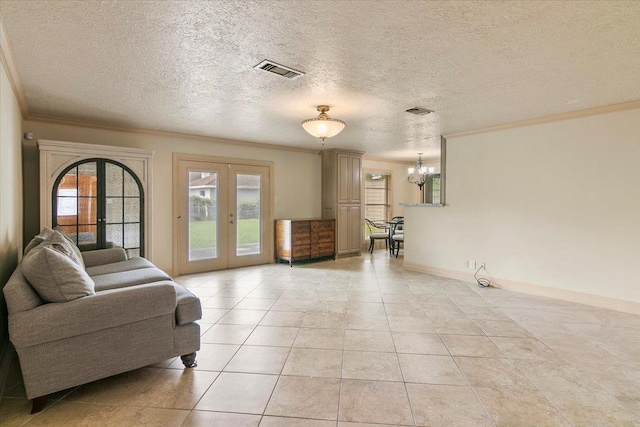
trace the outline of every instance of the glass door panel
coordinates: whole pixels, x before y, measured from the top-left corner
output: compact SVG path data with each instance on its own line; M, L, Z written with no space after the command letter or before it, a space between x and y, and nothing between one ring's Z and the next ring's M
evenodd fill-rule
M259 254L261 251L261 175L247 174L238 173L236 176L236 204L237 220L236 247L236 256L242 256Z
M54 224L60 225L69 236L82 250L95 249L97 244L98 207L97 208L98 190L97 183L98 179L97 162L87 162L73 166L59 179L56 189L56 203L54 209L55 219Z
M188 225L189 254L188 255L189 261L195 261L209 259L214 259L218 257L217 244L218 217L217 212L218 187L219 175L218 171L196 171L190 169L188 173L189 212Z
M122 223L118 223L116 224L106 224L106 234L105 239L108 245L112 247L123 247L124 245L123 232L124 228Z
M134 198L128 197L124 199L124 223L140 223L141 217L141 206L139 197Z
M231 187L228 191L231 206L229 226L230 241L234 243L229 250L229 267L235 267L259 264L269 262L270 256L267 247L267 228L272 224L267 224L268 212L268 206L269 170L266 166L230 165L230 181Z
M222 221L228 214L228 205L226 197L221 197L226 191L228 184L228 166L209 162L181 161L178 166L178 188L177 195L179 202L176 226L177 230L178 248L177 261L180 274L186 274L225 268L228 258L226 249L228 237L227 227Z
M141 200L139 187L131 174L121 166L107 161L104 165L104 203L105 215L103 219L105 226L105 247L124 247L130 256L139 256L141 244Z
M140 229L140 224L136 223L125 223L123 233L124 236L123 247L128 248L127 250L130 252L140 248L141 244L140 237L141 236ZM132 247L134 249L128 249Z
M139 185L129 171L122 169L122 183L123 181L122 194L123 236L124 247L130 256L141 256L143 244L143 224L142 220L143 214L143 200Z

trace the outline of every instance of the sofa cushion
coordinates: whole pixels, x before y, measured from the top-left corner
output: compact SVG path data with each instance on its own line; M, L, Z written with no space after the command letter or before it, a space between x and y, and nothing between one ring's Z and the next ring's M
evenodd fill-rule
M176 292L176 310L175 314L176 318L176 323L179 325L186 325L202 318L202 307L200 304L200 299L184 287L179 285L171 280L164 280L160 282L153 283L153 285L172 285Z
M85 268L98 266L108 264L124 261L128 260L127 254L124 248L119 247L115 248L91 250L82 252Z
M182 286L170 280L154 283L154 285L169 284L173 286L175 290L177 303L175 313L175 317L177 325L185 325L201 319L202 317L202 311L200 299L188 290Z
M143 258L135 257L128 260L90 267L85 268L89 276L95 276L134 270L145 268L151 268L156 267L150 262Z
M22 271L25 277L44 302L66 302L82 297L94 294L94 282L77 262L71 259L68 253L69 249L55 242L49 244L45 242L29 252L22 262Z
M167 280L171 280L171 277L159 269L154 267L155 268L142 268L134 270L93 276L92 278L95 283L95 291L101 291L155 282Z

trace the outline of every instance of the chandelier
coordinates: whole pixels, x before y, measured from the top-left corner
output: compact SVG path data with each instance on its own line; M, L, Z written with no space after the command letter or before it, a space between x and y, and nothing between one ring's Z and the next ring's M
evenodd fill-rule
M345 126L345 122L341 120L330 118L326 113L330 108L326 105L319 105L316 110L320 112L317 118L307 119L302 122L302 126L304 130L313 136L319 138L322 142L323 147L326 139L326 138L333 137L342 131Z
M407 179L411 183L417 184L421 191L426 182L434 173L435 168L431 167L427 167L423 165L423 162L421 157L423 153L418 153L419 157L416 163L415 167L408 168L409 175Z

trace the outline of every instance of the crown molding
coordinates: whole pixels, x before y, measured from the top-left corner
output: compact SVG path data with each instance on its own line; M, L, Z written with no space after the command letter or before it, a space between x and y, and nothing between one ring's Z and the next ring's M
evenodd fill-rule
M6 32L6 27L1 14L0 15L0 61L6 70L8 79L18 103L23 119L26 119L28 115L28 103L24 92L24 88L18 72L13 53L13 51Z
M465 136L489 132L509 129L553 122L609 113L640 108L640 100L636 100L626 102L597 107L570 112L557 114L519 121L506 123L478 129L456 132L442 135L446 138L450 138Z
M43 116L33 116L28 114L22 116L25 120L44 123L72 126L129 133L150 135L175 138L181 138L202 141L269 149L281 150L314 154L320 154L320 149L311 149L281 145L218 138L201 135L113 125L96 122L90 122ZM508 129L572 119L640 108L640 100L632 101L553 115L502 124L489 127L442 135L445 138L452 138ZM362 160L376 161L406 165L412 165L414 162L368 156L364 155ZM26 97L24 101L26 107Z
M67 126L81 127L95 129L127 133L149 135L171 138L179 138L205 142L226 144L231 145L258 148L289 151L313 154L320 154L320 149L312 149L280 145L219 138L202 135L166 131L113 125L95 122L89 122L43 116L33 116L29 115L25 120L36 122Z
M39 139L37 142L38 148L46 150L60 152L68 152L74 154L91 154L99 151L102 153L126 155L130 157L139 158L153 158L155 151L151 150L136 148L83 143L66 141Z

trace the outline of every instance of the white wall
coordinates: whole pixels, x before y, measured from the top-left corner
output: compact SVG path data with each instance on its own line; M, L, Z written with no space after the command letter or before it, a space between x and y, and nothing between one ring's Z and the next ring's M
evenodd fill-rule
M172 203L172 153L196 154L210 156L261 160L274 162L275 194L275 203L274 212L275 218L293 218L320 217L321 159L318 154L256 147L222 140L204 141L173 136L162 136L139 133L114 131L30 121L24 121L25 132L34 132L34 141L28 143L25 149L25 170L30 171L26 176L25 186L38 189L38 156L35 142L39 139L47 139L139 148L154 150L153 215L153 261L158 267L167 271L172 271L173 230ZM29 196L25 195L25 238L37 234L39 226L39 203L37 191L33 191Z
M7 316L4 301L1 290L4 286L21 258L22 250L22 165L21 147L22 121L20 110L12 89L4 66L0 63L0 351L1 353L7 340ZM2 369L0 369L0 396L2 392L4 377ZM0 354L0 367L2 367L3 354Z
M554 288L562 297L576 292L640 303L640 109L619 112L448 139L447 154L447 206L443 208L405 208L406 228L413 231L407 235L405 261L407 267L424 271L439 269L448 274L470 272L464 268L465 260L485 261L489 275L499 284L512 282Z

